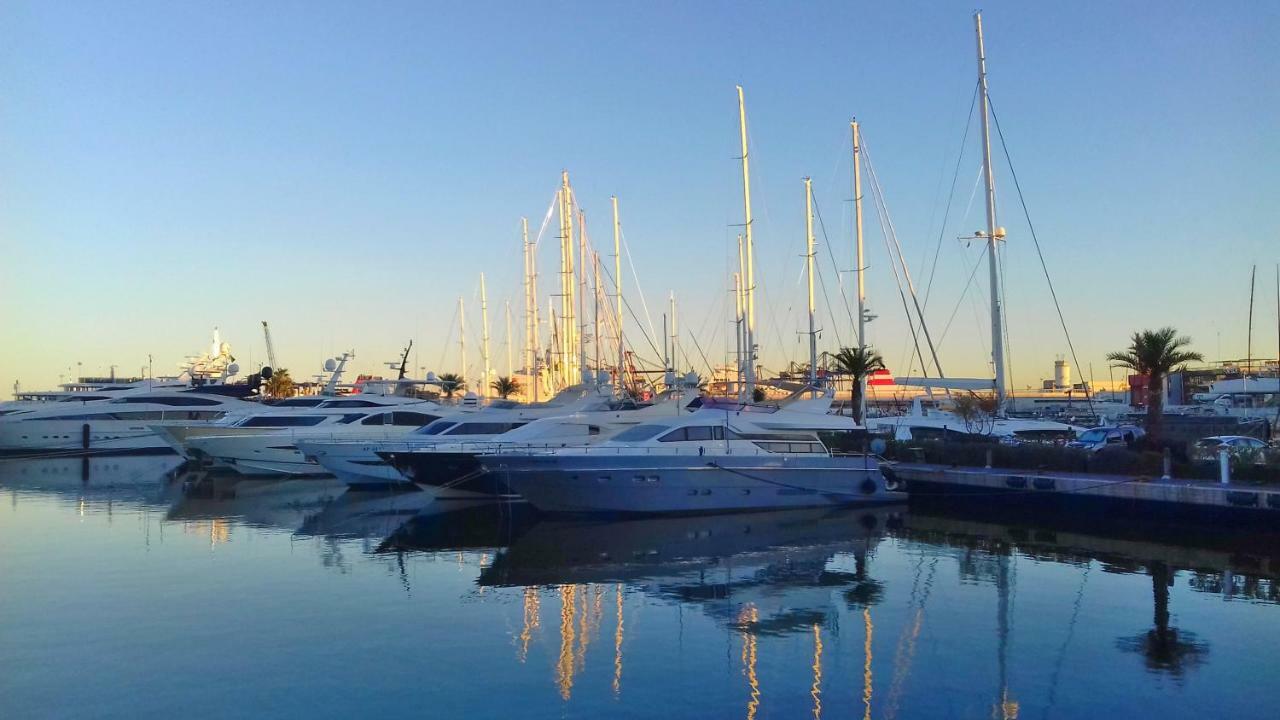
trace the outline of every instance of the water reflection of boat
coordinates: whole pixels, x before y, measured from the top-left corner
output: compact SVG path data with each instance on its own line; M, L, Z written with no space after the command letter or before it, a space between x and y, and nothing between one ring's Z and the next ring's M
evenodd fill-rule
M296 532L300 535L310 535L334 538L372 538L381 539L390 535L407 522L428 509L434 498L423 492L353 492L349 490L324 506L308 518Z
M238 518L251 525L279 528L292 531L302 526L308 518L345 491L345 485L336 480L252 480L236 475L207 471L182 473L178 479L184 488L182 496L170 508L166 519L173 521L193 521L232 518Z
M1280 600L1280 530L1266 531L1253 526L1237 528L1226 525L1210 529L1149 523L1121 523L1078 513L1010 511L990 504L967 502L960 505L915 507L896 531L908 539L967 549L1001 546L1032 557L1082 565L1094 560L1118 572L1191 571L1190 585L1194 590L1229 594L1240 588L1261 599Z
M535 513L527 503L500 502L479 500L474 502L454 501L446 504L434 503L404 524L378 547L378 552L431 552L461 550L495 549L508 546L514 537L525 531L535 522ZM429 493L416 493L431 498Z
M176 469L182 465L182 459L172 456L111 456L107 457L72 457L33 459L29 458L0 460L0 488L70 494L83 497L89 495L117 495L121 492L140 491L143 497L154 496L159 502Z
M755 633L807 630L827 617L834 605L858 597L858 586L865 581L865 558L886 528L898 524L901 506L864 509L810 509L707 516L653 518L612 522L577 520L540 521L513 542L480 576L480 585L558 585L625 582L645 593L701 605L707 613L732 626L747 622ZM852 570L844 571L828 567L836 554L847 554L854 559ZM742 611L750 606L751 620L743 621Z

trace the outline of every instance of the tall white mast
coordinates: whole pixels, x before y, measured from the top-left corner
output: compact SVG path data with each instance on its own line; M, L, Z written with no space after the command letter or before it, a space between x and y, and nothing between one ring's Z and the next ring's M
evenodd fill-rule
M525 326L524 341L521 357L523 366L528 373L533 374L533 327L532 318L533 296L531 292L532 269L531 264L531 249L528 238L528 229L527 218L522 217L521 222L523 255L524 263L523 283L524 299L524 322Z
M738 260L738 267L736 292L739 309L738 321L736 326L737 334L737 394L740 401L750 400L744 389L747 365L746 356L747 341L746 334L746 302L745 275L746 271L743 234L739 233L737 238Z
M995 387L998 412L1002 412L1006 396L1006 382L1004 360L1002 307L999 278L999 241L1005 234L996 224L995 189L990 145L988 88L985 61L981 13L974 14L977 45L983 142L983 159L986 207L991 311L992 355L995 380Z
M480 276L480 294L482 314L482 349L483 374L479 396L488 397L490 378L491 374L489 336L489 325L487 311L487 299L484 272Z
M562 171L561 205L562 275L561 356L562 384L566 386L575 384L579 378L575 366L577 358L575 336L576 332L575 295L576 290L573 230L573 200L567 171Z
M617 196L611 196L613 220L614 248L614 261L616 300L616 324L618 357L615 384L620 388L624 386L625 368L626 363L623 330L623 303L620 246L621 239L620 222Z
M745 254L746 258L746 325L745 344L746 366L744 376L744 399L751 400L755 385L755 325L753 251L750 182L747 128L743 88L739 85L737 89L739 105L741 151L741 163L743 178Z
M859 123L855 119L851 123L853 158L853 184L855 227L855 269L857 300L857 339L859 348L865 352L866 346L865 327L867 320L865 285L865 268L863 235L861 173L860 168L861 156ZM860 379L861 388L858 417L866 418L866 377Z
M459 335L460 357L461 367L460 372L460 376L465 383L467 371L467 359L465 337L466 332L465 325L465 309L463 296L459 296L458 302L459 316Z
M585 305L588 285L587 279L589 271L585 219L585 212L580 208L578 210L579 254L578 272L579 276L578 312L579 324L577 338L578 366L580 372L574 379L575 383L581 380L581 371L587 369L587 351L586 340L588 319Z
M809 385L812 389L817 387L817 350L815 316L814 262L815 250L815 238L813 232L813 215L811 178L807 177L804 180L806 199L806 270L808 290L807 306L808 310L809 344L810 363L809 374Z
M671 361L668 369L675 370L679 367L678 342L677 316L676 314L676 303L673 290L669 296L670 307L671 325L670 329L671 335L670 339L671 349Z
M594 333L593 343L594 361L594 369L598 379L601 369L601 359L600 355L601 343L601 329L600 306L601 295L600 278L600 261L598 253L592 252L594 276L593 299L593 311Z
M506 373L509 378L514 375L512 337L512 318L511 305L509 300L505 300L506 338L506 356L507 364Z
M736 385L741 401L742 389L741 385L742 379L742 273L733 273L733 357L737 364L737 373L733 381Z

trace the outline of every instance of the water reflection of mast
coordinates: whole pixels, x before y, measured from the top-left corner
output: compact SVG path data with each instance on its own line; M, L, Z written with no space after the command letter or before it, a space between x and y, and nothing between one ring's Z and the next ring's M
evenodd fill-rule
M560 588L562 606L561 611L561 623L560 627L561 643L556 670L556 678L562 699L567 701L571 695L575 666L573 654L573 647L575 636L576 587L572 585L567 585Z
M524 591L523 604L523 623L520 638L520 650L518 654L518 661L523 663L527 660L528 650L533 631L540 627L540 597L536 587L526 587Z
M814 703L812 714L815 720L820 720L822 711L821 698L822 664L822 652L823 648L820 625L815 623L813 627L814 645L814 655L812 668L814 673L811 693Z
M761 693L757 673L757 640L753 628L755 623L759 622L759 611L753 605L747 604L739 614L738 622L743 638L742 661L744 673L747 679L750 695L747 705L746 720L754 720L760 704Z
M1009 554L1001 552L997 558L997 588L999 600L998 607L998 663L1000 690L1000 701L998 709L1003 720L1014 720L1018 717L1019 705L1017 701L1010 698L1008 687L1007 660L1010 629L1009 607L1010 601L1010 579Z
M613 690L615 696L620 695L620 688L622 672L622 646L624 634L623 593L621 584L615 584L616 608L615 647Z
M865 635L864 648L864 679L863 700L865 708L864 715L864 720L870 720L871 716L872 686L872 652L873 624L868 606L863 608L864 630Z

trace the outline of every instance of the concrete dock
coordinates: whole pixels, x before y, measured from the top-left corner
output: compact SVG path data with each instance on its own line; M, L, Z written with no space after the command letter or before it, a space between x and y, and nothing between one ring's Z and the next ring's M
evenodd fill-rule
M1107 475L952 466L918 463L895 463L890 471L904 482L912 499L923 498L943 499L949 495L982 496L994 502L1091 505L1113 514L1159 512L1213 517L1222 515L1241 516L1280 522L1280 486Z

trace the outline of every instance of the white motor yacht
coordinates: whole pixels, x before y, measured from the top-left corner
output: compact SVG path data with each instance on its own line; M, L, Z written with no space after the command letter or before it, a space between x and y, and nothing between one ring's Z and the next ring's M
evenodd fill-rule
M158 436L156 430L171 425L205 425L218 421L229 414L260 409L258 404L223 395L185 390L130 391L118 397L87 397L82 400L45 403L40 407L22 409L0 416L0 455L95 455L125 453L171 453L171 447Z
M869 417L864 421L869 432L891 436L894 440L905 441L937 440L981 436L996 438L1008 443L1072 441L1083 428L1048 420L982 416L966 420L955 413L940 409L935 403L916 397L909 412L903 415Z
M547 402L522 405L511 403L499 403L481 408L458 410L399 438L379 441L330 439L317 438L300 441L299 448L305 456L314 460L354 489L365 490L411 487L410 480L385 459L386 454L429 450L439 445L457 446L462 443L486 442L540 418L606 408L613 402L612 388L606 385L580 384L563 390Z
M818 431L849 431L855 429L848 419L817 412L817 406L794 410L752 405L706 403L697 411L635 426L602 443L540 451L502 449L480 456L480 465L541 511L557 513L609 513L626 514L718 512L906 501L905 493L888 490L877 459L867 455L834 456L817 436Z
M317 439L335 441L343 439L373 440L394 438L439 419L441 407L436 402L401 396L367 396L357 395L324 399L312 408L266 408L239 420L234 425L183 429L180 447L187 458L232 468L245 475L316 475L325 473L324 469L313 460L307 458L297 445L300 439ZM179 443L173 433L169 435L170 442Z

